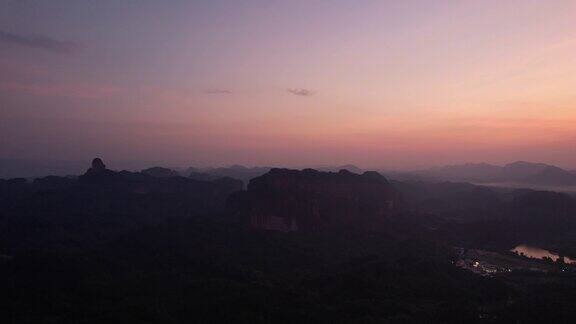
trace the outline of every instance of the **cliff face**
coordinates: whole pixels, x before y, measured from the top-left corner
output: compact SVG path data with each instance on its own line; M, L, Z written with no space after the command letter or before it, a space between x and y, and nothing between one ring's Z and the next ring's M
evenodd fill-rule
M233 198L231 203L249 222L255 228L289 231L294 230L319 230L329 228L366 225L379 220L385 219L395 211L400 200L400 196L383 176L375 172L366 172L360 175L343 170L337 173L329 172L321 172L310 169L300 171L285 169L273 169L266 174L250 181L247 191L240 194Z

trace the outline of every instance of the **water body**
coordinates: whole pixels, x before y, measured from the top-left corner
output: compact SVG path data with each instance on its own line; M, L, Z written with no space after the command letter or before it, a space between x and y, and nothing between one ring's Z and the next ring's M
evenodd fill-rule
M528 257L532 258L541 259L545 257L548 257L555 261L559 258L559 255L553 253L547 250L541 248L524 245L517 245L514 249L510 250L518 254L522 254ZM564 257L565 263L576 264L576 260L568 257Z

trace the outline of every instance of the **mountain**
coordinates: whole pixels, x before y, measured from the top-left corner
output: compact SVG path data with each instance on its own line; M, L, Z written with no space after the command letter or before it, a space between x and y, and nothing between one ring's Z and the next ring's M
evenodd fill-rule
M246 185L250 180L265 174L270 171L273 167L248 167L241 165L233 165L228 167L202 168L188 167L182 174L192 179L212 181L213 180L224 177L229 177L235 179L242 180ZM314 168L319 171L330 172L337 172L341 170L346 170L356 174L360 174L364 171L357 166L348 164L350 165L334 166L329 166Z
M443 180L460 181L468 181L472 182L483 181L491 181L498 178L501 175L502 169L501 167L485 163L465 163L467 164L444 166L417 172L423 175Z
M191 167L187 169L184 173L188 177L196 179L209 179L213 180L218 178L227 177L240 180L247 183L254 178L262 175L269 171L272 167L247 167L240 165L233 165L229 167L208 168L204 169Z
M49 176L28 181L24 178L4 180L0 179L0 247L7 248L12 244L19 245L33 244L38 245L54 243L58 244L58 240L54 240L54 233L66 232L65 238L74 241L100 238L108 235L115 236L140 225L161 223L169 219L175 219L225 211L227 197L232 193L243 189L242 181L225 178L214 181L199 181L180 176L156 177L142 172L116 171L108 169L101 159L96 158L89 169L82 175L76 178L68 177Z
M20 159L0 158L0 179L19 178L33 178L49 176L60 176L77 175L82 174L88 161L71 161L63 160L41 159ZM119 160L121 161L113 161L110 163L115 169L132 170L140 170L150 165L158 164L153 162L142 161Z
M351 164L346 164L348 165L336 166L332 167L334 166L323 167L317 168L317 170L327 172L337 172L341 170L346 170L352 172L352 173L361 174L365 171L364 170L356 166Z
M251 180L246 191L239 193L230 200L232 208L240 211L242 217L249 220L253 227L288 231L293 230L315 231L328 228L361 226L387 218L395 211L400 203L401 199L399 194L384 177L376 172L366 172L361 175L344 170L337 172L323 172L312 169L297 170L283 169L272 169L267 173Z
M500 181L507 182L515 182L532 185L555 186L567 186L576 185L576 175L568 171L558 167L541 163L533 163L520 161L505 165L501 172Z
M541 163L533 163L522 161L518 161L506 165L502 168L500 178L506 181L519 181L523 182L527 178L537 175L546 169L553 166Z
M196 180L205 181L213 181L222 178L221 176L210 174L209 173L197 172L191 171L193 172L186 172L188 178Z
M151 167L140 171L141 173L155 177L161 178L170 177L175 177L180 175L177 171L167 168L161 167Z
M526 183L533 184L543 185L560 186L569 186L576 185L576 174L570 172L560 168L552 166L548 166L536 173L521 180Z
M471 163L433 168L427 170L417 171L414 174L436 180L453 181L459 181L483 183L500 183L519 184L539 186L569 186L576 185L576 173L571 172L558 167L542 163L534 163L522 161L518 161L504 166L498 166L485 163Z

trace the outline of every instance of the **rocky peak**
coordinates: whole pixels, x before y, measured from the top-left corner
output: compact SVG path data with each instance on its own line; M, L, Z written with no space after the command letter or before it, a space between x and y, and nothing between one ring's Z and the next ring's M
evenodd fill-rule
M387 182L386 178L376 172L366 172L361 175L346 171L332 172L322 172L312 169L299 170L283 169L273 169L266 174L251 180L246 192L242 193L240 210L255 227L267 229L286 230L300 229L305 230L316 230L336 226L354 226L384 219L393 213L400 199L399 193Z
M108 180L116 175L116 172L107 169L102 159L98 158L94 158L92 161L91 166L86 172L86 173L78 178L82 181L87 181L91 182L98 181Z
M94 171L101 171L106 170L106 167L103 161L99 158L94 158L91 165L91 169Z

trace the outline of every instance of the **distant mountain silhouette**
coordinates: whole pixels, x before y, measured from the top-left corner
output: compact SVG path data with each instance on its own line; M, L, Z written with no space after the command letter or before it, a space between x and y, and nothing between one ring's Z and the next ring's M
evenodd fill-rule
M181 174L193 179L212 181L224 177L228 177L240 180L244 182L247 185L250 180L263 175L273 169L272 167L248 167L241 165L234 165L227 167L205 168L200 168L190 167ZM346 170L358 174L364 173L362 169L354 165L348 164L349 165L337 166L327 166L315 168L316 170L326 172L337 172L341 170Z
M546 169L553 166L541 163L533 163L522 161L516 161L518 162L511 163L504 166L501 171L500 178L513 181L519 181L523 182L527 178L537 175Z
M78 175L84 172L87 161L73 161L63 160L41 159L20 159L0 158L0 179L17 178L33 178L49 176L59 176ZM129 170L140 170L156 163L141 161L122 161L113 161L114 168Z
M552 166L548 166L537 173L522 179L522 181L526 183L535 184L561 186L566 185L570 186L572 185L576 185L576 174L570 172L560 168Z
M189 171L193 169L194 168L189 168L184 174L189 178L191 179L203 181L213 181L222 178L222 176L207 173L194 171Z
M365 171L364 170L356 166L351 164L346 164L348 165L336 166L331 166L321 167L317 168L317 170L327 172L337 172L341 170L346 170L352 172L352 173L361 174Z
M443 180L464 181L492 181L499 178L502 171L502 167L497 166L485 163L465 163L467 164L445 166L428 169L423 171L417 172L425 176L436 178Z
M541 163L534 163L522 161L518 161L504 166L498 166L485 163L472 163L434 168L415 172L415 174L438 180L461 181L465 181L483 183L495 182L545 186L569 186L576 185L576 173L571 172L555 166Z
M247 167L240 165L233 165L229 167L207 168L204 169L191 167L187 169L183 174L194 179L208 179L213 180L218 178L227 177L240 180L247 183L254 178L262 175L269 171L272 167Z
M167 177L174 177L179 176L179 173L176 171L168 168L160 167L153 167L142 170L141 173L160 178Z

